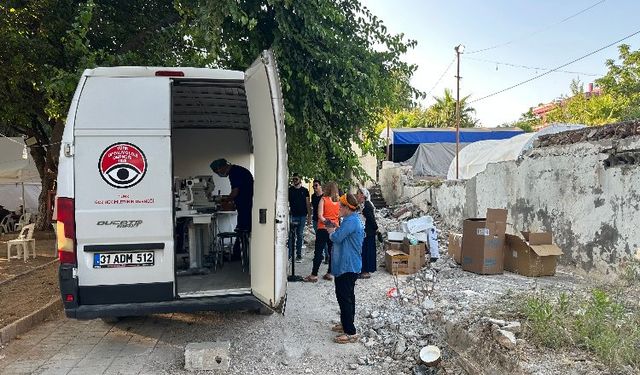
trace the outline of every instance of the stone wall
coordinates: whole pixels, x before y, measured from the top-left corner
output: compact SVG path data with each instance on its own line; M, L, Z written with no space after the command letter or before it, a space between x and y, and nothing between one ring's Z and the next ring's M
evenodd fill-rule
M560 258L561 263L574 265L586 270L596 270L603 273L617 272L624 262L632 257L640 246L640 163L637 153L640 149L640 136L620 140L606 140L532 149L519 160L490 164L485 171L466 181L447 181L438 187L434 187L421 198L423 204L432 204L439 210L447 224L461 228L463 218L484 216L487 208L505 208L509 210L508 231L512 233L522 230L551 230L554 234L554 240L566 254ZM408 188L387 186L382 189L398 194L397 200L409 198ZM389 175L401 175L405 172L397 171L385 172ZM624 163L609 163L618 156Z

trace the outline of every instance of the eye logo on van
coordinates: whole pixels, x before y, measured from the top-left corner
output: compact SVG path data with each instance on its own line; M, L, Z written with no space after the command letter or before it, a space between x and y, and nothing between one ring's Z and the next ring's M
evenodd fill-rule
M102 178L111 186L117 188L127 188L137 185L143 178L147 169L147 161L145 156L141 149L130 143L121 142L111 145L104 150L100 158L98 166Z

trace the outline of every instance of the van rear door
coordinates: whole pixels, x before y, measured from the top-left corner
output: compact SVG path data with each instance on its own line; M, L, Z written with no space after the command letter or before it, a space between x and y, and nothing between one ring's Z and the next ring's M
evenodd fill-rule
M171 172L170 109L170 77L119 77L89 76L80 95L74 129L75 157L75 195L79 301L80 305L166 301L174 298L174 265Z
M282 97L276 63L271 51L264 51L245 73L245 86L251 126L254 156L254 174L255 184L252 220L251 249L251 284L252 294L268 306L276 310L283 311L285 302L286 290L287 256L286 248L288 219L287 180L288 176Z

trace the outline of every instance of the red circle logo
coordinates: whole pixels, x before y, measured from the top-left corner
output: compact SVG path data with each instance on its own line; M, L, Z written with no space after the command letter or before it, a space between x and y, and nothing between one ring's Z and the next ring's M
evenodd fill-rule
M145 175L147 168L147 161L145 156L141 149L130 143L121 142L109 146L103 151L98 164L99 171L103 179L111 186L117 188L129 188L139 183Z

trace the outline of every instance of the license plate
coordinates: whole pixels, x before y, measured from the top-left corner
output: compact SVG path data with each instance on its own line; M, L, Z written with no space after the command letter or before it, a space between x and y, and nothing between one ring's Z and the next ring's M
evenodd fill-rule
M154 265L154 252L151 251L147 252L134 252L112 253L94 253L93 268L112 268L129 267L152 266Z

